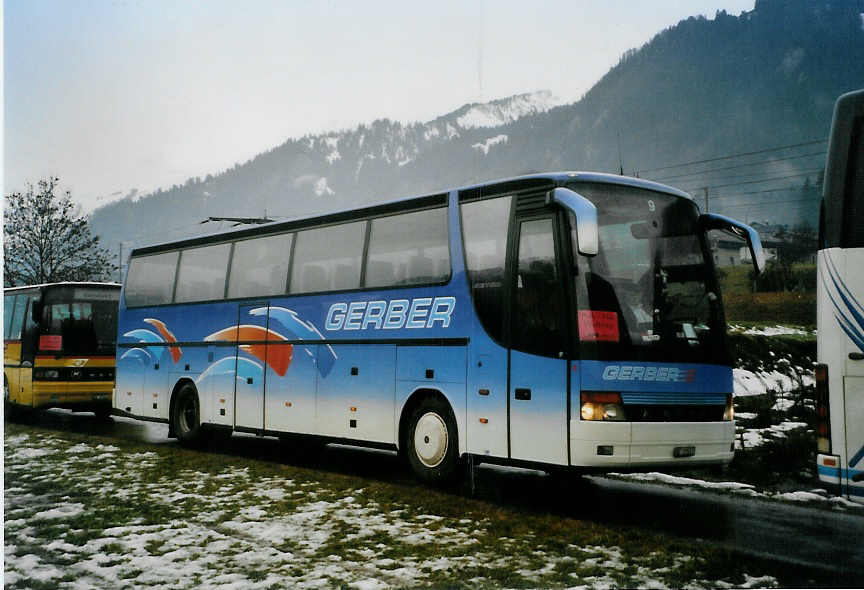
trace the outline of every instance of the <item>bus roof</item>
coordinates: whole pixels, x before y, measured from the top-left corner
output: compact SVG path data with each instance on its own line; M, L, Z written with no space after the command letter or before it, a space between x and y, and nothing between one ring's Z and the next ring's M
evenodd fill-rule
M4 287L4 293L8 292L19 291L34 289L39 289L51 287L103 287L120 289L122 285L115 283L89 282L85 281L74 282L71 281L67 282L61 282L22 286L10 287Z
M549 184L550 188L570 182L583 182L621 185L664 193L693 201L689 194L673 187L642 179L605 173L565 171L559 172L538 173L488 181L454 188L431 193L425 196L401 198L381 203L327 213L304 216L291 219L258 225L250 228L233 229L200 236L191 237L133 249L130 256L144 255L224 241L300 229L315 222L325 224L344 222L356 218L399 212L403 210L446 205L448 194L454 191L460 192L516 185Z

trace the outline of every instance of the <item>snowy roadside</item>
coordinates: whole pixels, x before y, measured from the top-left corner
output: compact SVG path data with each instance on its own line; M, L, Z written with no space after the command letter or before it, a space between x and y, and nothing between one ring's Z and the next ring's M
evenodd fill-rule
M676 487L702 489L717 492L728 493L763 499L824 506L843 511L850 510L864 514L864 505L850 501L843 497L831 496L823 489L817 488L813 489L787 492L759 491L755 485L741 482L717 481L710 481L655 472L648 473L609 473L605 477L630 481L637 481L671 485Z
M5 440L5 588L129 588L148 587L296 588L347 587L365 589L444 585L462 587L645 587L656 588L769 587L779 585L774 577L749 573L739 559L704 545L696 549L641 534L638 544L625 532L568 519L517 512L429 490L418 495L417 489L330 475L316 478L316 471L210 454L119 443L122 448L81 435L35 431L8 425Z

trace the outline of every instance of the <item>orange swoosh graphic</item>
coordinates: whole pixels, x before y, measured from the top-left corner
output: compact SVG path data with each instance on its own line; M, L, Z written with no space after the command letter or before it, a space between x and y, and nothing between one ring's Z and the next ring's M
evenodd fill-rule
M206 337L205 341L227 341L231 342L256 341L266 341L259 343L238 345L242 350L264 362L274 370L280 377L285 375L292 361L293 355L293 345L289 344L278 346L267 346L265 342L275 342L287 340L286 338L278 333L259 326L249 325L227 327Z
M157 319L148 318L143 320L145 322L155 327L167 343L176 343L177 341L172 332L168 330L164 322ZM182 355L182 351L180 347L176 345L169 345L169 351L175 364L178 363Z

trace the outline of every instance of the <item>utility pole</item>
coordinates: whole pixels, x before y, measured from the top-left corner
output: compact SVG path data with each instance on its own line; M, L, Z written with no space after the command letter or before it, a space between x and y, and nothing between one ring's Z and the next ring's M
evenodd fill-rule
M708 187L703 187L705 204L705 211L706 213L710 212L709 205L709 196Z
M618 130L617 135L618 159L619 157L619 175L624 175L623 166L623 160L622 156L621 147L620 130Z

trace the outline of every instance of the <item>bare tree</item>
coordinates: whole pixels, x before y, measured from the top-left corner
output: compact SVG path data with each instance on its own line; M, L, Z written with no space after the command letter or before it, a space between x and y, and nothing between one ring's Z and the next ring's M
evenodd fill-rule
M99 246L99 238L92 235L87 218L79 213L71 198L69 190L57 195L59 178L50 177L39 181L36 186L31 184L25 192L17 192L7 195L4 213L4 286L12 286L67 281L79 281L104 280L117 270L109 251Z

